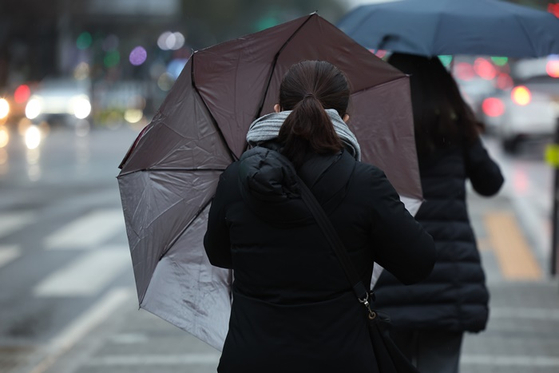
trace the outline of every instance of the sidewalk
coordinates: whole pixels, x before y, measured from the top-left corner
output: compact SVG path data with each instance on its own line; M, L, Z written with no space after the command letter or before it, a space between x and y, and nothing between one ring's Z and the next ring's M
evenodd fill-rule
M470 213L478 239L491 294L491 316L487 331L476 335L467 335L464 344L460 373L559 373L559 282L555 279L549 279L546 258L530 246L530 241L522 231L511 201L506 196L484 199L470 194ZM219 356L217 351L175 327L142 310L135 309L135 299L133 294L124 305L65 353L29 371L33 373L145 373L149 372L168 373L182 372L197 373L215 372Z

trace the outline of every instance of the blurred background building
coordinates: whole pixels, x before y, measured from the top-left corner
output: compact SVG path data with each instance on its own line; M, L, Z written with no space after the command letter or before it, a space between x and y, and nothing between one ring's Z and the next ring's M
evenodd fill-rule
M81 81L89 88L88 96L91 104L91 117L93 124L110 125L126 119L130 122L143 122L152 115L163 99L193 51L239 36L264 29L308 13L318 10L322 16L333 22L347 10L348 4L342 0L285 0L281 1L265 0L74 0L3 0L0 4L0 95L11 98L10 106L12 119L23 118L26 104L44 79L48 79L49 87L56 86L57 80L65 80L58 85L66 87L69 79ZM84 92L66 89L65 95L71 98ZM57 106L52 102L43 105L42 115L46 107ZM45 92L41 100L51 92ZM35 118L46 119L44 115ZM56 89L59 97L61 89Z
M115 126L125 122L141 127L149 121L159 106L193 51L236 37L261 30L315 11L335 24L352 6L380 0L156 0L1 0L0 5L0 96L7 101L1 105L10 109L3 121L14 123L30 121L35 124L60 121L74 125ZM483 99L492 93L488 86L497 84L497 79L468 79L467 71L456 75L475 109L482 116ZM514 2L559 13L559 5L550 0L510 0ZM490 62L499 71L509 73L509 67ZM513 84L501 76L500 85Z

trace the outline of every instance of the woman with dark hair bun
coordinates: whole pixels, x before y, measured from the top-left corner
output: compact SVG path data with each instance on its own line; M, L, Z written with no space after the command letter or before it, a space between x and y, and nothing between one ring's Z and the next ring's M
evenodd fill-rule
M504 180L498 166L489 156L481 141L479 133L483 127L476 119L472 111L462 98L456 82L437 57L430 58L413 55L394 53L387 61L394 66L410 76L410 80L416 142L423 193L425 200L415 217L433 237L437 251L437 259L434 269L427 279L412 286L404 286L391 273L382 273L375 287L376 307L390 314L392 322L391 335L400 348L417 367L419 371L433 373L457 373L459 369L459 359L464 332L479 332L485 329L488 317L488 292L485 282L485 276L466 205L466 180L470 181L474 191L483 196L492 196L498 192Z
M345 123L350 92L347 80L342 72L328 62L304 61L291 67L283 78L275 111L256 120L250 127L246 140L252 147L222 173L210 211L204 243L209 260L214 266L234 269L232 312L218 372L327 372L378 373L366 322L366 314L357 300L334 251L302 199L297 176L309 187L331 220L363 282L368 287L375 261L393 273L400 281L410 284L421 280L429 274L435 259L432 239L406 210L395 190L379 168L359 162L360 146Z

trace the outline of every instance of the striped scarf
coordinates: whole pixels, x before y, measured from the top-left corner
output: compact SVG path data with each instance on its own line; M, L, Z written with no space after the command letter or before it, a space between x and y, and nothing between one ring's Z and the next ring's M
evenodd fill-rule
M272 140L278 136L280 128L291 111L290 110L277 113L273 113L265 115L255 120L250 126L246 138L247 141L250 146L255 146L262 142ZM336 132L347 149L354 157L357 161L361 159L361 150L358 142L355 136L349 129L347 125L338 114L336 110L332 109L325 109L333 125Z

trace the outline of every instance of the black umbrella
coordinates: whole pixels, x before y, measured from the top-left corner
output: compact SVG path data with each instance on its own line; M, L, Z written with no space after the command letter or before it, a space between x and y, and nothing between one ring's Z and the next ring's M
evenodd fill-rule
M426 56L447 55L483 55L517 57L538 57L559 53L559 19L549 13L499 0L406 0L394 2L369 4L358 7L351 11L338 23L338 27L365 47Z

